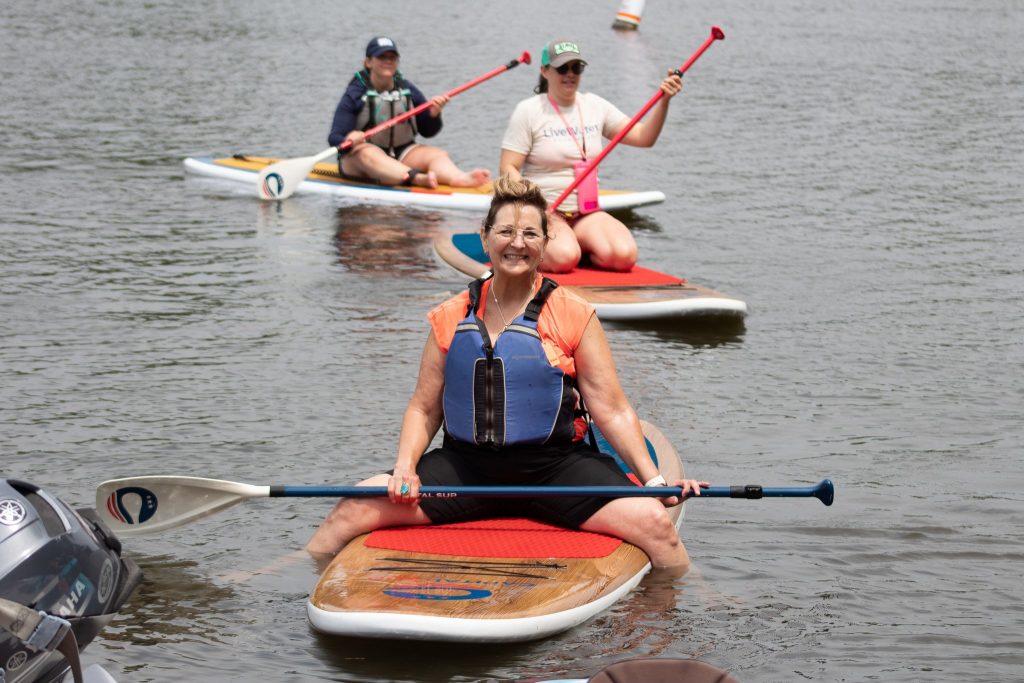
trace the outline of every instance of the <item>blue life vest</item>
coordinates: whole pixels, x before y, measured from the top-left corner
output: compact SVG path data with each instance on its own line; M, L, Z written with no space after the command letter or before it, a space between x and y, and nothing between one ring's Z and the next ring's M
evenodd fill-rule
M469 284L470 299L466 318L458 324L447 354L443 403L445 433L458 441L493 447L533 444L570 445L575 435L574 421L577 398L574 379L559 368L552 366L542 345L536 325L540 312L550 294L559 285L548 278L543 279L539 292L517 319L500 334L493 348L484 321L476 315L485 277Z

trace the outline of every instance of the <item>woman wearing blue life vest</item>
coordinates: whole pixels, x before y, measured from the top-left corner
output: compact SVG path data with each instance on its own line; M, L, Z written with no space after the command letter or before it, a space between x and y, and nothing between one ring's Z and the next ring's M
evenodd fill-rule
M561 39L547 44L542 51L539 81L534 96L521 101L514 110L503 139L498 173L530 179L541 187L549 202L554 201L572 182L586 161L600 154L604 138L613 139L629 122L630 118L604 99L592 93L578 91L586 65L577 42ZM543 271L566 272L573 269L585 254L593 266L616 271L630 271L637 261L637 245L627 227L620 221L597 207L597 171L593 171L552 215L552 240L548 243ZM666 94L651 111L647 119L633 127L620 142L638 147L651 147L657 141L666 118L669 102L682 88L681 78L670 71L659 87Z
M398 70L399 54L395 41L382 35L371 40L366 49L363 69L355 74L337 106L328 140L331 145L338 146L348 138L354 145L339 154L339 170L343 177L354 179L369 179L384 185L412 185L434 189L439 183L457 187L476 187L490 180L490 172L484 168L466 172L458 168L443 149L417 143L416 136L433 137L442 129L441 111L449 100L442 95L431 98L432 107L367 139L363 132L425 103L427 99L416 86L404 79Z
M502 176L495 184L495 196L479 234L492 262L493 276L472 282L468 290L437 306L427 315L432 328L423 351L417 385L404 416L393 472L373 476L359 485L388 487L389 499L342 498L306 546L317 557L332 556L356 536L380 527L455 522L520 515L563 526L617 536L645 550L655 567L682 574L689 567L688 555L665 508L681 502L676 498L539 497L535 498L419 498L420 485L482 485L623 486L630 481L612 458L588 446L583 408L640 480L649 486L666 484L648 452L637 415L622 390L603 329L591 305L538 273L548 242L547 203L537 185ZM686 478L673 484L696 496L707 483ZM425 452L441 427L445 436L441 447Z

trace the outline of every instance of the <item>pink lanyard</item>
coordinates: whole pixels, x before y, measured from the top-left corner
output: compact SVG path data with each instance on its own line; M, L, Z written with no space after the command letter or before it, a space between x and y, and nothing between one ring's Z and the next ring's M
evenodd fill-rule
M583 144L581 145L575 134L557 105L549 94L548 97L550 103L563 122L572 138L584 161L588 160L587 159L585 144L585 128L583 119L581 102L577 96L575 104L579 115L581 133L583 137Z

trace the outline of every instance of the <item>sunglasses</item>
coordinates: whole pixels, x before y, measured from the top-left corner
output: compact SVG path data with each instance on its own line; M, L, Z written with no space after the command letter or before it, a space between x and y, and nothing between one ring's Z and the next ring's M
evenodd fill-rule
M571 70L576 75L581 75L584 71L586 66L583 62L575 61L574 62L562 65L558 67L554 67L556 72L561 75L565 75Z

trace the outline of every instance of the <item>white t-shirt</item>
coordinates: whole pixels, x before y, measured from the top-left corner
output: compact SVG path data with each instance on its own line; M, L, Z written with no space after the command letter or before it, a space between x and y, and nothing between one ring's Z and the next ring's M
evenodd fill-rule
M583 157L581 148L585 146L587 160L595 158L601 151L604 137L610 139L621 126L628 122L628 117L613 105L595 94L577 92L575 104L569 108L559 108L561 115L554 108L546 92L521 101L512 113L502 144L503 149L527 155L521 171L522 175L539 186L549 202L554 201L574 179L573 165ZM558 207L559 211L574 212L578 209L574 192ZM567 128L566 122L572 130L572 135Z

